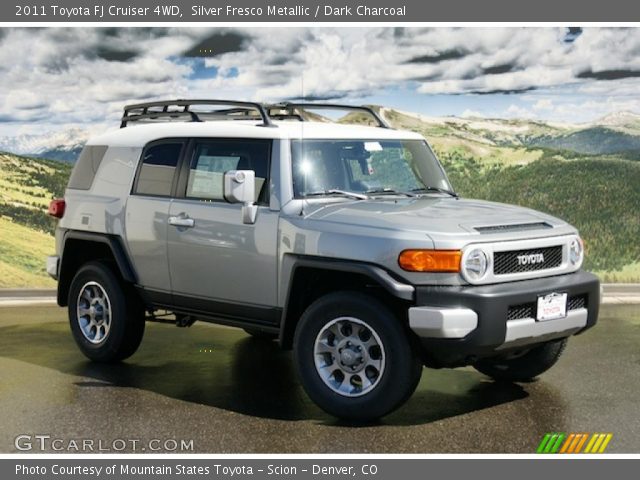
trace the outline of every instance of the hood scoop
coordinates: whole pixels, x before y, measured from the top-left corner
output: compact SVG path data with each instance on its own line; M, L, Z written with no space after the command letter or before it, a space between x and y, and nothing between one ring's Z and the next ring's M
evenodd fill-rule
M552 225L545 222L537 222L533 223L522 223L518 224L502 225L485 226L473 227L476 231L482 234L490 234L507 232L522 231L534 230L547 229L553 228Z

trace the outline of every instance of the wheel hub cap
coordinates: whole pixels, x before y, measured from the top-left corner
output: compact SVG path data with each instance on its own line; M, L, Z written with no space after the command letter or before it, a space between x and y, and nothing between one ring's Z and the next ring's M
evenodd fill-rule
M349 368L353 371L360 371L364 365L365 355L363 346L346 341L342 346L338 347L339 357L339 361L342 366Z
M385 357L383 345L377 333L364 321L350 317L342 317L329 322L322 328L317 337L314 350L315 364L317 372L326 385L340 395L352 397L363 395L375 388L382 376L385 364Z
M105 341L109 334L111 322L111 309L109 297L103 287L96 282L87 282L81 289L77 301L77 320L81 331L86 340L94 344L99 344Z

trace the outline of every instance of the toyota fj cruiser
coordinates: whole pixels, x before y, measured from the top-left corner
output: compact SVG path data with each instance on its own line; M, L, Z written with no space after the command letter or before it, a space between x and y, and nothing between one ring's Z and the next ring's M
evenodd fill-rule
M179 327L199 320L241 327L254 336L277 340L284 349L293 349L296 367L306 392L323 410L340 417L362 420L383 416L400 406L415 391L424 365L436 368L470 365L498 381L528 381L555 365L569 338L596 324L600 293L598 278L581 270L584 246L575 228L561 220L523 207L459 198L426 140L416 133L391 129L374 109L330 104L264 104L223 100L179 100L126 106L120 129L93 139L86 144L73 170L64 199L52 201L49 213L60 219L56 232L57 255L48 258L47 271L58 280L58 305L68 307L71 331L81 351L93 361L108 362L125 359L137 351L146 322L168 311ZM373 126L339 124L311 112L320 109L342 109L371 117Z

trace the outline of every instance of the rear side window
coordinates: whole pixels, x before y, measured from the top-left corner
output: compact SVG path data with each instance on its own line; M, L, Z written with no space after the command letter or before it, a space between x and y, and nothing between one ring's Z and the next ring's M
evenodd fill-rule
M171 194L177 166L183 146L183 142L163 142L163 143L147 146L143 152L141 163L139 170L137 180L134 189L134 194L158 196L170 196Z
M68 188L72 189L89 190L93 183L96 174L108 147L99 145L86 145L83 149L74 167L68 183Z
M231 170L255 170L255 181L256 187L255 198L257 202L264 203L267 196L270 148L271 140L225 140L208 141L196 144L190 166L187 184L186 197L206 200L224 200L223 193L224 173Z

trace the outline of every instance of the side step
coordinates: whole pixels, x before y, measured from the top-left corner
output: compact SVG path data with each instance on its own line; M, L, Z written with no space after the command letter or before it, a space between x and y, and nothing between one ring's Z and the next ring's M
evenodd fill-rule
M181 328L187 328L192 326L197 320L194 316L183 314L176 314L169 311L163 310L161 314L154 311L148 311L145 320L149 322L169 324L173 324Z

